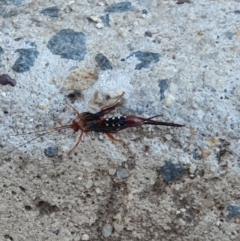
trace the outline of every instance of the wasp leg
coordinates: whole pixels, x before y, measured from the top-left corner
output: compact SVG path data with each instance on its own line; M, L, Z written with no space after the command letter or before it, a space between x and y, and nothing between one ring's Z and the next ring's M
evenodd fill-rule
M65 101L68 106L72 108L75 113L77 114L78 118L81 118L80 114L77 109L76 109L68 103L66 102L68 101Z
M101 110L102 111L110 109L113 110L116 106L117 105L119 100L122 98L125 93L126 92L122 92L122 94L117 97L117 98L113 103L102 107Z
M77 147L81 140L82 139L83 131L82 131L79 137L77 142L74 146L68 153L69 156L76 147Z
M130 150L128 146L127 146L125 142L119 139L116 139L112 134L108 133L106 133L106 134L110 140L114 142L115 141L121 142L125 148L127 148L130 153Z

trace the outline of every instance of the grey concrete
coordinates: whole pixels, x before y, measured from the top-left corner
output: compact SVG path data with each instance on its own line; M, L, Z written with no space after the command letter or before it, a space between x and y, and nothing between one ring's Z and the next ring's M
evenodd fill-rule
M0 75L7 74L16 81L16 86L0 85L0 155L0 240L34 240L74 240L176 240L240 240L239 214L240 204L240 170L239 166L240 146L239 138L240 134L240 87L239 83L240 53L240 2L235 0L225 1L191 1L178 5L177 1L143 0L129 1L116 5L119 1L76 0L70 1L0 1ZM72 105L80 112L96 112L105 104L112 103L124 90L125 94L113 115L127 115L131 114L146 117L162 114L156 119L187 125L181 128L150 126L128 129L113 135L125 142L129 150L120 143L114 143L101 133L84 134L82 141L69 157L68 153L77 141L79 134L70 129L59 132L52 132L33 140L40 133L21 135L68 124L75 118L75 114L65 101ZM163 168L169 161L185 171L179 175L171 173L171 168L164 174L172 178L168 185L162 175ZM119 170L125 170L124 178L119 178ZM46 150L55 150L46 156Z

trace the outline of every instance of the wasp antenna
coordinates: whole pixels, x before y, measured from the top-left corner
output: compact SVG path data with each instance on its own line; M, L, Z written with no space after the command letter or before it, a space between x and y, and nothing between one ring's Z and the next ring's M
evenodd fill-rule
M64 125L66 126L62 126L49 129L44 133L43 133L36 137L16 147L2 156L1 155L1 159L6 156L10 154L21 147L28 144L29 143L41 137L54 131L70 128L72 128L72 125ZM28 134L33 134L38 133L43 131L36 131L38 132L25 133ZM26 135L24 134L23 134L21 135Z
M39 133L44 132L50 133L50 132L63 129L70 128L73 126L71 125L66 125L64 126L56 127L48 129L37 131L32 132L24 133L13 135L8 135L11 136L21 136L26 135Z

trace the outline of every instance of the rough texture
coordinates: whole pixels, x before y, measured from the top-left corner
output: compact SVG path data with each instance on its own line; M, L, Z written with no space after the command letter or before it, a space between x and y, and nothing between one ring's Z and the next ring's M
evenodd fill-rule
M5 1L0 1L1 74L7 74L18 81L16 86L0 85L0 156L0 239L5 241L42 240L60 241L98 240L135 241L140 240L157 241L162 240L173 241L216 241L239 241L240 231L240 170L239 166L240 148L239 142L240 128L240 87L239 82L240 50L240 12L239 1L234 0L224 1L185 1L181 5L174 1L154 0L120 1L111 0L105 1L92 0L54 1ZM172 128L151 126L129 129L113 135L118 139L123 139L129 149L123 147L121 143L113 143L103 134L92 133L86 134L71 156L66 155L80 136L69 129L53 132L50 128L69 124L75 117L75 112L66 102L81 112L86 111L97 112L104 105L112 102L123 90L126 94L113 115L135 114L146 117L162 114L156 119L187 125L182 128ZM105 54L113 68L103 71L94 58L99 53ZM46 16L40 11L54 7L59 10L56 17ZM50 157L45 155L44 150L50 146L59 151ZM172 167L167 169L167 179L161 174L169 161ZM176 175L179 167L186 172L182 175ZM89 21L89 16L102 22ZM36 131L35 134L21 135Z

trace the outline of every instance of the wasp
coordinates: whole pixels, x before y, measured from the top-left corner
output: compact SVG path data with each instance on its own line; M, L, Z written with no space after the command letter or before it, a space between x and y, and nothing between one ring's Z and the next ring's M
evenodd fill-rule
M135 115L122 116L106 118L105 115L114 110L118 104L119 100L122 98L125 93L124 92L119 96L118 96L115 102L106 106L102 107L100 111L96 113L92 113L88 112L79 113L75 108L68 104L72 108L76 114L76 118L73 120L72 124L66 127L71 128L76 132L81 131L80 135L77 142L74 146L68 153L69 155L76 148L82 139L83 133L88 132L96 132L105 133L112 141L116 141L121 142L126 146L128 146L121 140L115 138L112 134L131 127L136 127L147 124L152 125L160 125L176 127L183 127L183 124L179 124L157 121L151 119L161 116L159 115L153 116L149 118L145 118L134 116Z
M69 156L72 152L78 145L81 141L83 134L89 132L95 132L104 133L113 141L117 141L121 143L128 148L124 141L115 138L112 134L131 127L138 127L142 125L159 125L177 127L182 127L186 125L182 124L178 124L159 121L152 120L160 115L153 116L149 118L138 117L134 115L122 116L106 118L105 116L116 108L118 104L120 99L122 98L125 93L124 92L119 96L118 96L115 102L106 106L102 107L100 111L96 113L86 112L79 113L79 111L69 104L67 103L73 110L76 114L76 118L72 122L71 124L50 129L49 131L44 133L37 137L22 145L18 146L18 148L50 132L68 128L72 128L74 132L81 132L79 137L76 143L72 149L68 153ZM17 148L12 149L8 154L12 152Z

